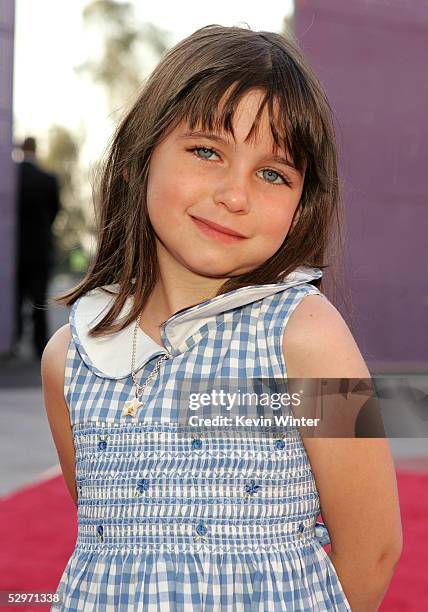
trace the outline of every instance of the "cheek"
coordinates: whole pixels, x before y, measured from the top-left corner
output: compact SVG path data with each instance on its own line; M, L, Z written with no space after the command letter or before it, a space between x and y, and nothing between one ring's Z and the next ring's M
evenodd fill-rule
M167 211L170 217L192 205L197 200L198 194L198 182L194 180L190 180L185 171L177 165L169 164L167 168L162 165L158 165L149 173L147 189L147 206L150 215L159 216Z
M268 239L273 242L281 244L286 236L291 227L293 216L297 205L295 204L282 202L277 204L277 206L269 206L260 214L258 216L259 221L258 226L258 231L264 235Z
M166 176L161 168L156 167L149 174L147 186L147 208L149 217L155 229L159 229L158 225L163 217L165 223L174 213L174 204L176 201L173 197L173 188L174 182L172 176Z

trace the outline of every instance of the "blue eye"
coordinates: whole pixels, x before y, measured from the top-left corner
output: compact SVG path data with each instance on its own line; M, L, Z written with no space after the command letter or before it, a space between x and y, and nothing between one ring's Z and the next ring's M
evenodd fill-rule
M201 158L202 159L210 159L210 157L207 157L199 155L199 152L202 151L205 153L209 153L209 154L213 153L216 154L214 150L206 147L202 147L198 146L199 147L194 147L190 150L193 152L197 152L197 156Z
M268 168L261 170L262 173L266 173L268 177L273 178L273 180L266 180L265 176L264 179L269 184L277 186L282 185L286 185L292 187L291 182L284 176L280 173L270 168ZM196 146L189 149L189 151L195 154L200 159L208 161L211 161L211 155L213 154L219 156L219 154L213 149L208 147L202 146ZM275 182L278 178L282 180L279 182ZM202 152L202 155L199 153Z
M285 181L284 177L277 172L271 169L266 169L262 170L263 173L267 173L265 175L272 177L272 175L274 179L272 182L270 179L266 182L270 182L273 184L283 184ZM280 178L281 179L281 183L276 183L275 180L276 178Z

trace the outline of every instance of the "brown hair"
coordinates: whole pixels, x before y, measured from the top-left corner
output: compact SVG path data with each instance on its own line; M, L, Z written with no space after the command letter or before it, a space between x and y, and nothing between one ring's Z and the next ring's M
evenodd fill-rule
M225 130L233 135L232 118L238 102L247 91L254 88L262 89L265 94L250 133L256 130L263 109L267 103L273 140L277 146L284 146L298 170L306 169L303 191L297 210L299 218L276 253L256 269L229 279L221 286L216 295L249 285L275 283L302 264L326 269L326 252L333 234L334 221L340 234L339 210L341 202L337 170L337 155L331 108L321 85L301 54L295 41L276 33L216 25L209 25L198 30L168 51L146 81L137 99L116 130L102 171L99 195L98 243L95 255L84 278L76 287L54 298L56 302L69 306L88 291L105 285L118 284L117 295L108 313L89 332L94 336L119 331L136 319L155 286L158 272L155 237L147 212L146 191L151 154L158 143L184 119L192 130L199 123L202 129ZM133 306L121 323L114 323L129 295L134 295ZM311 282L322 290L322 278Z

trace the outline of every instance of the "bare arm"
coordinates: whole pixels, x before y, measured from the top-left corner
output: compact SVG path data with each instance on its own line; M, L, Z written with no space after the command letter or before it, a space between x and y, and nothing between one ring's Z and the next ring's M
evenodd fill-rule
M387 438L362 438L340 437L320 438L302 437L310 461L320 498L321 512L331 538L331 559L353 612L372 612L377 610L385 594L402 551L402 531L395 471ZM292 314L285 329L283 340L283 352L289 378L370 378L370 373L346 324L340 314L332 304L319 295L309 295L303 299Z
M77 508L77 491L75 479L75 451L68 409L64 396L64 373L66 356L71 337L68 323L56 331L47 344L42 355L41 370L45 407L52 435L57 451L64 478L72 498Z

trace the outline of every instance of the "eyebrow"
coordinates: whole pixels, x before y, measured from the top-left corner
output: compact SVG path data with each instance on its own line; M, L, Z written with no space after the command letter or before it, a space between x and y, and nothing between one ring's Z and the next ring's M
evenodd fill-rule
M210 139L219 143L228 145L230 143L218 134L200 131L192 131L190 132L186 132L180 136L182 137L180 138L187 139L198 137ZM300 174L298 170L292 162L288 159L284 157L276 155L270 155L269 160L283 165L299 173Z

